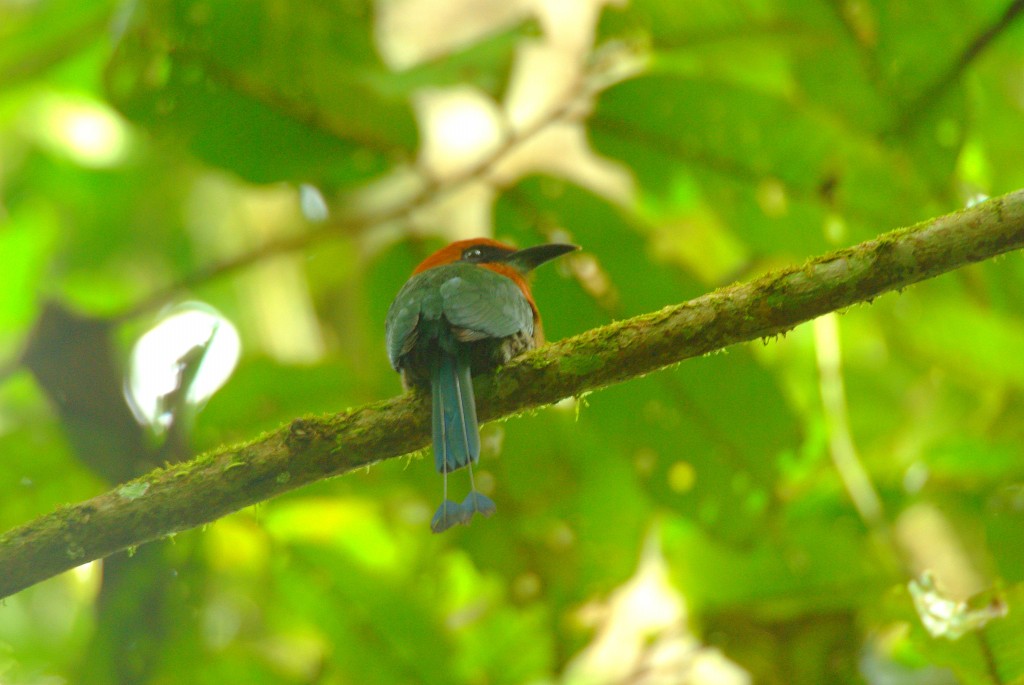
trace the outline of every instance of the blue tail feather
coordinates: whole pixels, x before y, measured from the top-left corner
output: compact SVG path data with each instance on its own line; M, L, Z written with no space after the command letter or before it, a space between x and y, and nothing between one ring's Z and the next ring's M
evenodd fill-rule
M438 508L431 521L431 530L435 533L440 533L445 531L454 525L465 522L463 520L465 517L462 506L450 500L445 500Z
M456 525L468 525L475 514L492 515L496 508L492 500L475 490L471 465L479 460L480 450L479 430L468 351L457 348L451 352L442 346L431 368L433 442L436 469L445 476L444 500L431 520L432 532L440 533ZM447 499L447 474L452 471L469 466L471 491L461 504Z
M436 468L439 472L447 473L477 462L480 454L480 438L468 354L462 351L452 353L441 349L439 356L432 369L432 398L433 442Z
M476 491L472 491L467 496L462 503L458 505L463 518L468 522L475 513L479 513L489 518L496 510L496 505L490 498Z
M474 515L478 513L488 518L497 511L494 501L482 494L474 491L468 494L462 503L456 503L450 500L445 500L438 508L431 521L431 530L435 533L441 533L456 525L468 525Z
M432 412L432 440L435 459L435 467L440 472L445 473L446 451L447 453L444 418L444 395L441 391L441 383L440 379L441 367L440 361L436 361L431 368Z

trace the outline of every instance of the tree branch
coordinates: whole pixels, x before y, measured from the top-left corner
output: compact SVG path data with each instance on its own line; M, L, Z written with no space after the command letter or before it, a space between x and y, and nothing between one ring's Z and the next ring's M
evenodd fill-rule
M481 420L503 417L616 383L737 343L776 335L808 320L964 266L1024 247L1024 193L1024 189L962 211L931 220L748 282L725 287L685 303L599 328L543 347L478 380L477 395ZM306 484L424 448L429 439L429 399L419 394L407 394L330 416L299 419L247 443L216 450L189 462L158 470L84 502L44 515L0 537L0 598L75 566L198 525Z

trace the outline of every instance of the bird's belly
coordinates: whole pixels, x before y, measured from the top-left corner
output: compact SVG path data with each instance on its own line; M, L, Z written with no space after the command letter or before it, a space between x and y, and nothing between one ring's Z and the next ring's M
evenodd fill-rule
M499 339L487 339L471 343L471 368L473 374L486 373L501 365L505 364L513 358L536 347L534 337L523 330L513 335Z
M506 363L515 357L536 347L536 342L533 336L524 331L502 338L490 338L460 343L468 349L472 376L485 374ZM439 341L435 338L428 340L421 340L401 360L400 367L403 383L406 387L418 387L429 390L431 361L439 354Z

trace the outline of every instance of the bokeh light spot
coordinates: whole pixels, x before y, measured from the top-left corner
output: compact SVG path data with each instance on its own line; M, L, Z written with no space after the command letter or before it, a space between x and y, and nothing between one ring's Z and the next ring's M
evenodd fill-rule
M186 395L186 401L193 406L204 403L226 382L235 368L241 349L239 336L234 326L215 309L203 303L189 302L174 308L153 327L140 337L132 352L126 395L137 418L142 423L166 429L172 418L163 407L163 399L177 388L181 378L182 358L198 345L207 347Z
M49 148L83 166L102 168L114 166L122 161L127 151L128 137L125 125L112 110L100 103L82 99L72 99L61 97L44 98L41 116L36 117L38 135Z

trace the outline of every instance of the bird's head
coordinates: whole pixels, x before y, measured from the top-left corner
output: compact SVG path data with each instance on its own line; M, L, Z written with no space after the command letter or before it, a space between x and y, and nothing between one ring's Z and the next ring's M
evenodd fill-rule
M459 262L476 264L510 277L512 273L520 277L512 279L518 281L536 267L559 256L578 249L575 245L555 243L538 245L520 250L506 244L487 238L474 238L454 242L432 254L417 266L413 273L417 274L432 268Z

